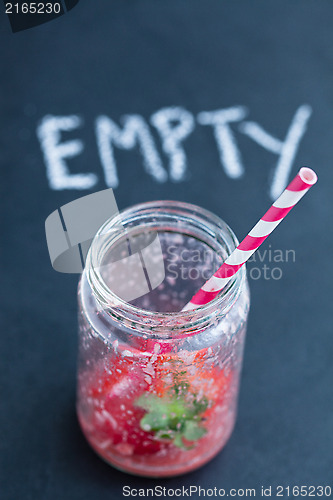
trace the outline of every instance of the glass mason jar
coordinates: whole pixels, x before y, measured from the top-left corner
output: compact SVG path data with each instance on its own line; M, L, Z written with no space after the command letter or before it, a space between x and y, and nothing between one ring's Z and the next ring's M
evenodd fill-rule
M140 204L126 210L104 224L93 241L79 286L79 341L77 407L78 418L83 432L93 449L107 462L123 471L143 476L160 477L183 474L201 466L215 456L225 445L234 427L249 303L249 291L244 266L213 301L192 311L181 312L182 308L239 243L232 230L219 218L206 210L190 204L168 201L159 201ZM129 302L122 299L109 288L106 272L110 250L119 243L119 234L112 230L120 221L127 238L152 233L158 236L162 253L165 275L164 279L146 294Z

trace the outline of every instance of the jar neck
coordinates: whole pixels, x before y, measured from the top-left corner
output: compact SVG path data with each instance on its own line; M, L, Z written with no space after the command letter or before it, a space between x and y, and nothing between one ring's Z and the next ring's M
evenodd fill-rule
M165 339L172 339L185 337L199 332L213 324L227 314L237 299L245 281L245 266L239 270L222 291L208 304L191 311L169 312L157 312L143 309L125 301L113 293L104 280L100 271L103 259L112 246L117 244L119 237L119 226L124 232L139 228L145 230L160 232L164 231L182 233L200 240L208 245L218 254L226 258L238 246L238 240L227 224L210 212L194 205L173 201L158 201L139 204L125 210L106 222L98 231L92 243L87 257L85 274L100 313L108 316L121 325L137 335Z

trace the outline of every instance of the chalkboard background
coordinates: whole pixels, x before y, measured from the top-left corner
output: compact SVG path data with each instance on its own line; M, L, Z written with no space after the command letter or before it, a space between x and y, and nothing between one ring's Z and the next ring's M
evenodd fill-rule
M159 484L172 488L196 484L208 488L256 488L259 497L261 486L333 485L333 422L332 257L333 4L323 0L234 0L108 0L93 2L82 0L69 14L38 27L12 35L6 14L1 13L1 115L1 311L1 499L120 499L124 484L136 488ZM76 322L76 275L57 274L50 265L44 234L44 220L55 209L75 198L107 187L95 132L97 118L104 115L120 126L123 115L140 115L146 122L168 178L159 184L145 171L140 150L114 148L119 184L114 192L120 209L138 202L159 199L185 200L209 209L225 219L241 239L271 203L270 191L279 157L244 133L244 121L256 123L273 138L283 141L298 109L303 106L309 117L291 162L290 179L304 163L316 169L320 181L268 240L264 249L295 250L295 259L276 264L265 257L264 265L282 269L282 279L250 279L252 301L236 430L223 452L204 468L183 477L157 481L132 477L108 467L90 450L79 429L75 416ZM61 141L82 140L84 151L66 162L70 174L93 172L99 180L90 190L53 189L37 130L46 115L81 117L81 126L61 134ZM185 153L184 176L178 183L170 178L170 156L163 149L163 140L150 122L151 116L163 108L176 106L186 109L193 117L194 129L181 144ZM199 124L198 113L245 105L247 116L229 127L245 173L240 178L231 178L220 158L213 127ZM263 263L256 261L247 267L262 270Z

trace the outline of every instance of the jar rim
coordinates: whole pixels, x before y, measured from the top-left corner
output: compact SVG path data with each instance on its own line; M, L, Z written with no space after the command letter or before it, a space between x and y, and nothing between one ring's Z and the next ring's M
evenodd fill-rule
M96 262L96 252L93 258L93 253L99 250L98 237L109 232L111 228L120 223L124 226L128 222L154 216L154 219L164 215L175 216L181 216L190 223L195 224L212 236L220 237L224 242L228 256L238 245L238 240L231 228L220 218L208 210L193 204L169 200L159 200L136 204L123 210L105 222L96 233L87 256L85 272L89 284L94 296L102 310L128 324L131 329L138 330L145 330L145 332L162 334L163 338L169 337L174 339L176 331L182 336L187 336L192 334L213 322L218 317L224 316L228 311L237 298L244 283L246 276L245 265L238 271L223 290L209 303L192 310L175 312L160 312L147 310L132 304L119 297L108 287L99 270L92 262ZM159 227L157 220L155 227Z

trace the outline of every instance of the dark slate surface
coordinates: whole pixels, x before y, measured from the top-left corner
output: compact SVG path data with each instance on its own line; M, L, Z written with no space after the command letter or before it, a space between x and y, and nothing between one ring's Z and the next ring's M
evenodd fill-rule
M1 496L2 500L33 499L57 500L120 499L124 485L138 488L160 484L172 488L196 484L208 488L256 488L259 497L261 485L333 485L333 440L332 234L333 4L307 0L256 1L188 0L108 0L93 2L82 0L70 13L42 26L13 35L3 11L1 17L1 237L1 420ZM264 246L265 249L295 250L296 262L281 262L282 279L250 280L252 299L237 426L225 450L206 466L190 475L167 480L137 479L109 468L91 451L82 436L75 417L76 313L77 276L58 274L51 269L44 236L44 220L54 209L90 191L52 190L46 176L46 167L35 131L44 115L80 115L85 123L63 138L84 140L85 149L81 155L68 162L71 172L94 172L100 179L94 190L106 188L94 133L94 121L102 113L119 123L121 115L140 113L147 121L153 113L166 106L183 106L195 116L200 112L244 104L248 109L247 119L255 121L277 138L283 138L297 109L305 103L313 110L294 160L291 177L303 163L313 166L319 174L319 182ZM120 209L143 200L178 199L202 205L224 218L241 238L271 203L267 190L279 156L264 149L232 125L246 171L242 179L229 179L221 166L211 128L197 125L184 144L187 157L187 173L184 181L158 184L144 172L138 151L116 151L120 184L115 193ZM165 169L169 166L156 131L152 131ZM263 262L250 265L262 269Z

